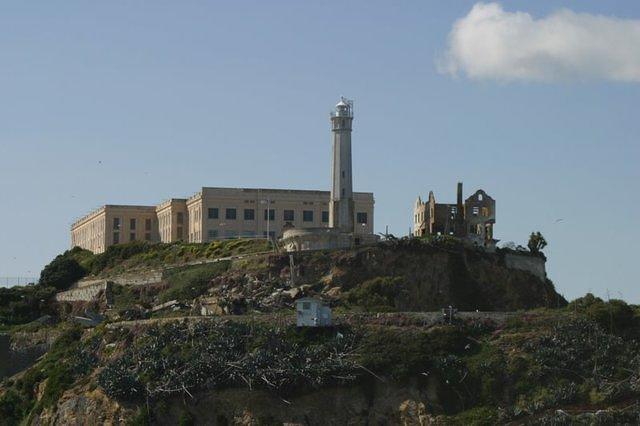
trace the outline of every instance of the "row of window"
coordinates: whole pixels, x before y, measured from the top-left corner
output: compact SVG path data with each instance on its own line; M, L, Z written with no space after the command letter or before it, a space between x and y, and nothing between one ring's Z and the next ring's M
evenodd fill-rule
M114 217L113 220L113 230L120 230L120 218L118 217ZM131 230L135 230L137 225L137 221L135 218L131 218L129 224L130 231ZM145 219L145 230L147 231L151 231L152 227L152 223L151 219Z
M225 220L237 220L237 208L225 208ZM285 209L283 212L283 220L286 222L293 222L295 219L295 210ZM303 222L314 222L314 210L302 210L302 218ZM244 216L244 220L250 221L255 220L255 209L244 209L243 212ZM366 212L358 212L356 216L357 223L362 224L368 224L368 216ZM218 208L208 208L208 219L220 219L220 213ZM275 221L275 209L264 209L264 220ZM322 211L321 216L322 223L329 223L329 211Z

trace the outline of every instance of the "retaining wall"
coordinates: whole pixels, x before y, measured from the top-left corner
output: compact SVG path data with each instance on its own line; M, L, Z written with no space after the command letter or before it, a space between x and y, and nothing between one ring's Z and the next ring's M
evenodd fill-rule
M104 280L102 280L91 284L87 284L80 287L57 293L55 297L57 301L66 302L74 302L85 301L87 302L96 300L101 294L104 294L109 304L111 297L111 282Z

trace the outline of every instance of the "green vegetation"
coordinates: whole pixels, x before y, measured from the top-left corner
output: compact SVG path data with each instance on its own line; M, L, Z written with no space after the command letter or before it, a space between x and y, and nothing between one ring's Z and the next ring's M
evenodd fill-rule
M17 424L23 419L33 414L37 414L44 408L55 406L63 392L69 388L77 379L85 375L95 367L97 360L95 352L100 341L93 337L84 342L80 341L82 330L74 327L66 330L57 340L41 361L27 371L6 389L5 393L0 396L0 424ZM44 384L41 397L37 402L35 399L35 390Z
M362 307L369 311L384 311L397 310L397 300L403 297L403 293L406 292L403 278L399 277L380 277L365 281L347 293L347 301L351 304Z
M175 269L170 272L167 279L169 284L168 289L159 294L160 302L166 302L172 300L190 300L205 293L212 279L224 272L230 267L230 261L224 261Z
M282 326L281 322L177 321L129 330L98 329L84 340L79 329L68 329L44 358L14 383L5 383L0 399L0 418L15 423L56 404L61 394L80 380L92 380L90 373L98 369L95 383L111 397L140 407L130 424L149 424L157 413L156 407L175 400L175 396L239 387L268 390L286 398L326 386L357 384L373 399L375 392L371 383L382 381L412 386L429 395L429 413L439 415L444 424L495 424L523 421L566 406L600 407L628 405L640 396L640 346L627 320L630 307L620 301L604 302L589 294L560 310L540 310L525 312L500 326L488 320L471 320L426 327L410 321L394 326L356 320L353 325L316 329ZM185 284L208 279L218 271L206 268L227 268L222 262L175 271L176 285L190 297L200 291ZM392 280L368 285L375 301ZM177 422L195 421L187 404ZM117 350L105 348L108 343L116 343ZM601 325L599 314L607 312ZM35 401L37 387L42 397Z
M528 244L527 245L531 253L537 254L541 252L547 245L547 241L540 232L532 232L529 238Z
M95 256L91 262L91 274L96 275L107 273L118 273L135 268L150 268L171 265L177 265L199 260L212 259L252 253L265 252L271 250L269 241L262 239L233 239L235 240L215 241L208 243L151 243L139 241L111 246L103 253Z
M43 286L50 286L60 290L66 290L72 284L82 278L87 274L89 266L92 260L92 252L76 247L54 258L54 260L44 267L40 275L39 284Z
M55 287L51 287L40 285L29 285L20 287L0 288L0 329L30 322L46 314L54 314L55 310L50 301L56 291Z
M177 394L191 393L201 390L243 385L252 388L265 388L284 393L305 387L318 387L330 383L339 383L353 379L354 364L346 358L353 348L354 336L348 329L342 329L330 339L320 336L319 341L309 334L303 344L299 339L285 339L288 331L264 325L248 325L236 323L217 324L213 322L189 324L176 322L148 328L144 336L136 341L123 355L107 365L98 376L98 383L108 395L125 401L158 400Z
M568 309L577 312L584 313L587 317L600 325L603 329L607 330L611 333L622 335L632 335L637 338L640 337L640 331L638 327L640 324L640 316L636 314L635 310L624 301L615 299L606 302L590 293L583 297L576 299L569 304Z

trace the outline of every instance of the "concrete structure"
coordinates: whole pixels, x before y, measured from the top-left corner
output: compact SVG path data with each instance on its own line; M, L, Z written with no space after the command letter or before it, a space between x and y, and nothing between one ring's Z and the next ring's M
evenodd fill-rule
M273 189L227 188L205 188L186 201L189 219L188 242L204 242L224 238L263 238L269 236L276 239L282 237L285 229L294 229L325 228L329 227L330 217L329 205L330 193L325 191ZM357 229L358 234L373 234L373 224L374 199L372 193L355 193L350 201L355 211L351 221L361 220Z
M100 280L91 284L56 293L55 298L57 302L78 302L80 301L85 302L94 301L101 297L105 297L107 304L111 305L113 303L112 286L110 281L104 280Z
M165 243L186 240L188 234L187 230L188 226L188 211L186 203L187 199L170 199L156 206L156 212L158 223L160 241Z
M71 228L71 244L102 254L111 245L137 240L169 243L179 241L202 243L220 239L237 238L282 238L287 230L292 230L291 240L285 240L285 246L295 250L310 246L330 248L345 247L374 240L374 198L372 193L354 193L352 186L351 137L353 114L353 103L342 98L331 115L333 151L332 172L332 185L330 191L248 188L228 188L204 187L188 199L169 199L156 206L136 206L106 205L75 222Z
M284 248L288 251L346 248L374 242L378 239L373 233L372 216L362 206L357 193L353 194L352 172L351 137L353 118L353 102L342 97L330 115L332 136L332 163L331 170L332 180L329 207L329 228L312 227L305 229L288 228L284 231L282 241Z
M488 195L481 188L463 202L463 183L458 183L456 204L444 204L436 203L433 191L429 192L428 200L424 203L419 196L414 206L413 225L413 236L442 235L449 235L464 239L476 245L493 248L497 242L493 237L493 229L495 222L495 200Z
M331 309L320 300L315 298L307 297L296 300L296 325L299 327L316 327L331 326L332 320Z
M95 253L100 253L110 246L116 244L139 240L154 242L159 241L158 223L155 206L105 205L75 222L71 229L71 247L79 246Z
M353 117L353 102L342 98L335 108L335 111L331 113L332 135L332 181L330 203L329 227L338 229L342 232L349 233L354 232L354 209L352 173L351 137Z

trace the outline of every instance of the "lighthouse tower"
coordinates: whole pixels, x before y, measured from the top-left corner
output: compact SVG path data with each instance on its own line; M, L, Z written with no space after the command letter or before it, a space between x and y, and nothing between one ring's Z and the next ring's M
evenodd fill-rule
M335 107L331 115L333 151L332 172L332 183L330 199L329 227L338 229L342 232L354 233L354 208L352 178L352 167L351 138L353 115L353 102L342 97L340 101Z

